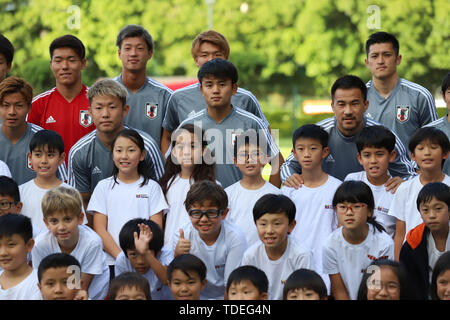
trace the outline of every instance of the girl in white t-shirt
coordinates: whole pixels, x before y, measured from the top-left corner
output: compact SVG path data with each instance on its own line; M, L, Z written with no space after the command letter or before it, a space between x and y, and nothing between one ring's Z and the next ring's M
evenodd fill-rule
M187 193L194 182L202 180L209 180L215 182L214 163L210 164L206 163L203 158L206 151L206 141L203 139L204 133L202 129L192 124L185 124L174 132L171 147L171 153L166 162L165 171L159 182L170 208L165 213L164 238L164 245L168 246L171 242L172 235L187 223L191 222L185 208L184 203Z
M115 264L115 260L121 251L119 244L119 234L122 227L129 220L135 218L150 219L162 227L162 211L168 208L159 184L149 178L148 169L144 161L145 157L145 148L143 138L133 129L124 129L117 136L112 144L112 156L114 164L113 175L99 182L93 192L87 208L87 212L94 215L93 220L94 230L98 233L102 240L104 248L107 254L107 263L110 267Z
M346 181L339 186L335 193L332 203L338 217L339 228L332 232L324 244L323 253L323 273L329 274L331 285L331 294L337 300L356 300L361 279L366 269L373 260L394 259L394 244L392 238L385 232L383 227L373 218L374 200L370 187L362 181Z

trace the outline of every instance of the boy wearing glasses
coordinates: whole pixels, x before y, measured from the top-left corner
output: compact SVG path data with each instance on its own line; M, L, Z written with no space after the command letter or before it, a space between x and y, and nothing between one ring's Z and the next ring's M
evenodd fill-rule
M12 178L5 176L0 176L0 216L9 213L19 214L21 211L23 203L20 200L20 194L18 186L16 182Z
M173 235L171 248L173 248L175 257L182 254L193 254L202 260L205 264L207 268L206 285L201 294L200 299L223 300L224 296L226 281L230 273L240 265L243 254L247 247L245 236L240 228L231 222L225 219L228 212L228 198L226 193L223 188L214 182L203 180L193 184L187 194L185 202L185 206L191 221Z
M234 165L238 168L242 175L242 179L233 184L225 189L229 200L228 204L229 212L226 219L238 225L245 234L248 246L260 241L258 235L256 227L253 221L253 217L252 213L254 205L259 198L268 193L272 193L279 194L281 190L263 179L262 172L265 165L269 162L269 158L266 154L263 147L265 143L264 137L253 130L249 130L236 137L234 144Z

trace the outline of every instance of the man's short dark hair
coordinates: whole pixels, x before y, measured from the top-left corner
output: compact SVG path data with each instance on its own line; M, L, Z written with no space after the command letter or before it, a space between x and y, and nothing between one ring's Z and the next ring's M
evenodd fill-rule
M13 179L7 176L0 176L0 195L12 197L15 202L20 202L20 193L17 182Z
M201 84L204 77L212 76L219 79L231 79L232 84L236 84L238 80L238 72L236 68L232 63L227 60L222 59L218 58L215 58L203 64L199 70L197 76L200 83Z
M46 270L53 268L62 268L72 266L78 266L81 273L81 266L78 260L74 256L64 253L55 253L49 255L42 259L38 267L38 280L40 284L43 275Z
M450 188L447 184L440 182L433 182L425 185L420 191L417 197L416 202L417 208L420 213L420 204L430 202L434 198L445 203L450 210Z
M53 40L49 48L51 60L53 57L53 53L55 49L62 48L70 48L74 50L81 60L85 59L85 47L81 41L76 37L68 34L57 38Z
M61 155L64 151L64 142L60 134L55 131L51 130L40 130L35 133L32 138L30 142L30 152L32 152L38 147L47 146L49 152L53 152L58 151Z
M441 89L442 94L446 94L445 93L450 86L450 73L449 71L443 80L442 84Z
M224 190L223 187L214 182L207 180L203 180L193 183L186 196L185 203L185 207L188 212L191 209L193 205L197 203L200 204L205 201L209 201L220 210L226 210L228 206L228 198L227 194Z
M352 75L346 75L337 79L332 86L331 91L332 102L333 100L334 102L334 96L337 89L352 89L356 88L361 90L362 98L363 96L363 101L367 101L367 88L364 82L359 77Z
M153 40L151 35L150 34L146 29L141 26L132 24L130 24L121 29L117 37L116 42L117 47L120 49L123 41L125 38L134 37L140 37L146 42L148 50L152 52L153 52L154 46Z
M273 194L269 193L261 197L255 204L253 210L253 215L255 223L259 218L265 214L270 213L270 214L283 213L288 217L289 224L293 222L295 218L296 213L296 209L295 205L291 199L284 195L278 194Z
M167 278L170 283L174 270L179 270L183 272L186 276L190 277L189 272L194 272L199 275L201 281L205 280L207 271L205 263L199 258L191 254L183 254L176 256L168 266L167 269Z
M149 250L153 250L156 256L160 252L163 246L164 240L164 236L162 231L158 224L148 219L137 218L130 220L124 224L119 234L119 243L122 250L127 258L128 258L127 250L135 250L134 233L135 231L140 236L140 230L138 224L143 224L148 225L153 235L152 239L149 244Z
M396 139L394 134L390 130L383 126L379 125L372 126L367 126L362 129L358 135L355 142L356 143L358 154L365 148L385 148L390 154L395 148Z
M9 65L11 65L13 60L14 54L14 48L12 44L4 35L0 34L0 53L4 55L7 63Z
M0 238L7 236L11 236L15 234L19 234L26 244L32 238L33 234L32 226L30 218L21 214L8 213L4 215L0 216Z
M226 288L226 292L228 293L231 285L234 283L240 283L246 280L250 281L258 290L260 294L268 292L268 285L269 287L268 279L264 271L259 269L254 266L249 265L245 265L237 268L232 271L229 276L227 281Z
M399 54L399 43L396 37L392 34L385 32L380 31L370 35L367 41L366 42L366 53L367 57L368 57L370 50L370 46L374 44L383 43L391 43L393 48L396 55L397 57Z
M327 147L328 145L329 134L322 128L320 126L313 124L307 124L298 128L294 131L292 139L293 147L294 149L296 143L298 139L302 138L306 138L313 139L319 141L322 146L323 147Z

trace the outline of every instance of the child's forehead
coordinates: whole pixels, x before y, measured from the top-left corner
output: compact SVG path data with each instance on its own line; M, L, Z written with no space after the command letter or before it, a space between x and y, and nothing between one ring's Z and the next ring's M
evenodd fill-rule
M174 269L172 275L172 280L176 279L181 280L196 280L200 281L200 276L197 271L193 270L186 270L178 269Z
M203 208L214 209L218 209L217 201L213 199L204 199L193 203L190 209L198 209Z
M361 150L361 152L378 152L382 151L383 152L389 152L389 150L385 147L381 146L365 145L364 145Z
M1 194L0 192L0 201L14 201L14 198L12 196L5 194Z
M57 148L55 147L50 146L47 144L42 144L44 145L39 145L35 146L31 152L53 152L57 151Z
M77 217L78 215L77 213L67 210L58 210L47 214L46 217L46 219L53 218L72 217Z
M66 278L70 276L70 275L74 272L70 271L69 266L60 266L56 267L50 267L44 271L43 271L41 279L51 279Z
M230 288L232 287L237 288L237 287L242 288L256 288L256 285L249 279L238 279L240 280L236 280L231 283Z
M319 138L307 137L300 137L296 139L295 144L296 145L318 145L322 146L321 142Z
M256 150L260 152L262 152L263 151L261 147L256 144L258 143L253 143L251 142L247 143L238 143L237 151L252 151Z
M261 217L257 220L266 220L268 221L284 219L289 219L287 213L283 211L279 212L267 212L260 216Z
M17 233L12 233L14 234L8 234L0 235L0 241L11 241L11 240L19 242L25 244L25 240L24 239L21 235Z

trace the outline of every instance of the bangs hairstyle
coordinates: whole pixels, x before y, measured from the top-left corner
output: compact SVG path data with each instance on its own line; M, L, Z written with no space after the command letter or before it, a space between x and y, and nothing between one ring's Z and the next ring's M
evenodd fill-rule
M190 277L189 272L195 272L199 276L201 281L205 280L207 271L206 266L202 260L195 256L191 254L182 254L175 257L167 267L167 278L169 282L171 282L173 273L175 270L179 270L183 272L189 279Z
M434 127L422 127L415 131L409 141L408 147L410 152L414 154L415 148L420 144L424 142L429 142L434 144L438 144L441 147L443 156L450 151L450 143L448 138L446 134L441 130ZM442 167L445 161L444 158L442 161Z
M300 289L304 289L311 290L317 293L321 300L327 298L327 288L321 276L316 272L312 270L302 268L295 271L288 277L283 288L283 300L287 300L287 295L291 290Z
M119 98L122 103L122 107L126 106L126 101L128 93L124 86L116 81L109 79L103 79L96 82L88 89L87 96L90 105L92 105L92 101L94 97L101 96L111 96Z
M218 209L223 211L227 209L228 205L228 197L222 186L219 185L215 182L206 180L202 180L192 184L186 196L185 203L185 207L188 212L195 204L201 204L206 201L210 201L212 206L216 206Z
M262 132L258 132L254 129L249 129L241 134L237 135L234 142L234 157L237 158L238 150L246 146L255 146L259 149L266 154L268 153L267 142L264 135Z
M249 265L245 265L237 268L232 271L229 276L227 282L226 288L226 292L228 293L231 285L233 284L238 284L246 280L250 281L258 290L259 294L266 293L268 292L268 285L269 287L268 279L265 272L253 266Z
M335 92L339 89L360 89L364 103L367 99L367 88L364 82L359 77L352 75L345 75L345 76L338 78L333 84L331 90L331 96L333 103L334 101Z
M55 49L62 48L69 48L73 49L80 59L83 60L85 59L85 47L81 41L76 37L68 34L57 38L53 40L49 47L50 55L51 59L53 59L53 54Z
M118 134L112 142L111 157L113 157L114 147L115 149L115 144L118 138L121 137L127 138L137 145L141 152L146 152L145 145L144 141L140 134L135 130L131 129L124 129L118 133ZM147 184L150 178L149 170L144 157L144 160L140 161L137 168L138 174L144 178L144 179L140 186L141 187ZM114 163L113 176L115 184L119 184L118 180L117 182L119 170Z
M382 148L386 149L390 154L395 148L396 139L394 134L390 130L383 126L379 125L375 125L373 126L367 126L362 129L358 135L355 142L356 143L358 154L365 148Z
M163 246L164 240L164 236L162 231L158 224L148 219L137 218L130 220L124 224L119 234L119 243L122 250L127 258L128 258L127 250L136 250L134 236L134 232L137 232L138 236L140 235L140 230L138 224L143 224L148 225L153 235L152 239L149 244L149 249L154 251L156 256L161 250Z
M442 94L445 95L445 93L450 86L450 73L449 71L443 80L442 84L441 89Z
M443 273L449 270L450 270L450 251L447 251L440 256L436 263L432 272L432 276L430 286L430 292L431 300L439 300L439 298L437 294L437 278Z
M373 195L372 191L368 185L361 181L348 180L350 181L344 181L336 190L333 199L332 204L335 211L337 204L346 202L355 203L362 203L366 204L368 208L372 213L371 217L367 217L367 223L371 224L379 231L385 231L384 227L375 220L373 213L375 204Z
M208 30L196 36L192 43L191 52L193 58L195 59L199 54L200 47L204 42L208 42L218 47L223 54L226 60L229 58L230 48L228 43L225 37L221 34L213 30Z
M399 54L399 42L395 36L391 34L384 32L377 32L375 33L370 35L367 41L365 46L366 54L367 58L369 56L370 48L370 46L374 44L385 43L391 43L394 50L396 56L400 55Z
M14 235L14 234L18 234L24 241L26 244L33 236L33 231L31 222L30 218L21 214L16 214L8 213L0 216L0 239L3 237L10 237Z
M33 96L33 90L30 84L21 78L12 76L6 78L0 82L0 104L2 104L4 99L6 95L8 95L16 93L20 93L23 97L28 107L31 107Z
M154 43L152 37L148 31L141 26L132 24L130 24L121 29L117 37L116 41L116 45L120 50L123 41L125 38L140 37L146 42L148 50L149 51L153 52L154 47Z
M417 208L420 213L420 204L424 204L430 202L434 198L445 203L450 210L450 188L447 184L440 182L433 182L425 185L420 191L417 197L416 202Z
M267 213L270 214L284 213L288 218L290 224L294 221L296 212L296 208L294 203L291 199L284 195L278 194L273 194L269 193L261 197L255 204L253 210L253 215L255 223L262 215Z
M152 300L150 292L150 286L148 280L143 276L135 272L124 272L119 275L113 279L110 283L108 292L107 297L108 300L115 300L117 296L121 289L126 288L134 288L139 289L143 291L145 295L147 300Z
M80 193L76 189L60 186L49 190L46 192L42 200L41 206L42 208L43 216L46 220L49 215L59 212L70 213L79 217L82 211L82 202Z
M313 139L319 141L323 148L328 146L328 142L329 136L328 132L319 126L314 124L307 124L298 128L294 131L292 139L293 147L295 150L295 145L298 139L302 138L306 138Z
M64 253L56 253L48 255L43 259L42 259L38 267L38 279L39 283L40 283L44 273L49 269L56 268L66 268L72 266L76 266L81 270L81 266L78 260L74 256Z
M2 175L1 177L0 175L0 195L7 196L11 197L16 203L20 202L20 193L17 182L11 178L7 176Z
M32 138L29 145L31 154L36 148L41 147L47 146L48 152L54 152L58 151L60 155L64 152L64 143L62 138L60 134L55 131L51 130L40 130L35 133Z
M181 165L176 163L171 157L175 157L171 154L166 160L164 173L162 177L160 178L159 183L165 196L178 175L181 171ZM194 167L190 178L194 181L207 180L215 182L215 164L214 162L210 164L205 161L202 155L201 163L194 163ZM174 149L178 136L186 132L194 135L194 139L197 139L201 143L203 152L210 152L207 148L207 141L203 139L204 135L204 131L199 127L192 124L186 124L175 130L172 135L171 148Z
M13 60L14 54L14 48L12 44L4 35L0 34L0 54L2 54L4 55L8 66L11 66Z
M238 72L235 66L230 62L226 60L218 58L215 58L203 64L199 70L197 76L201 85L204 77L213 77L218 79L231 80L233 85L237 83L238 79Z

